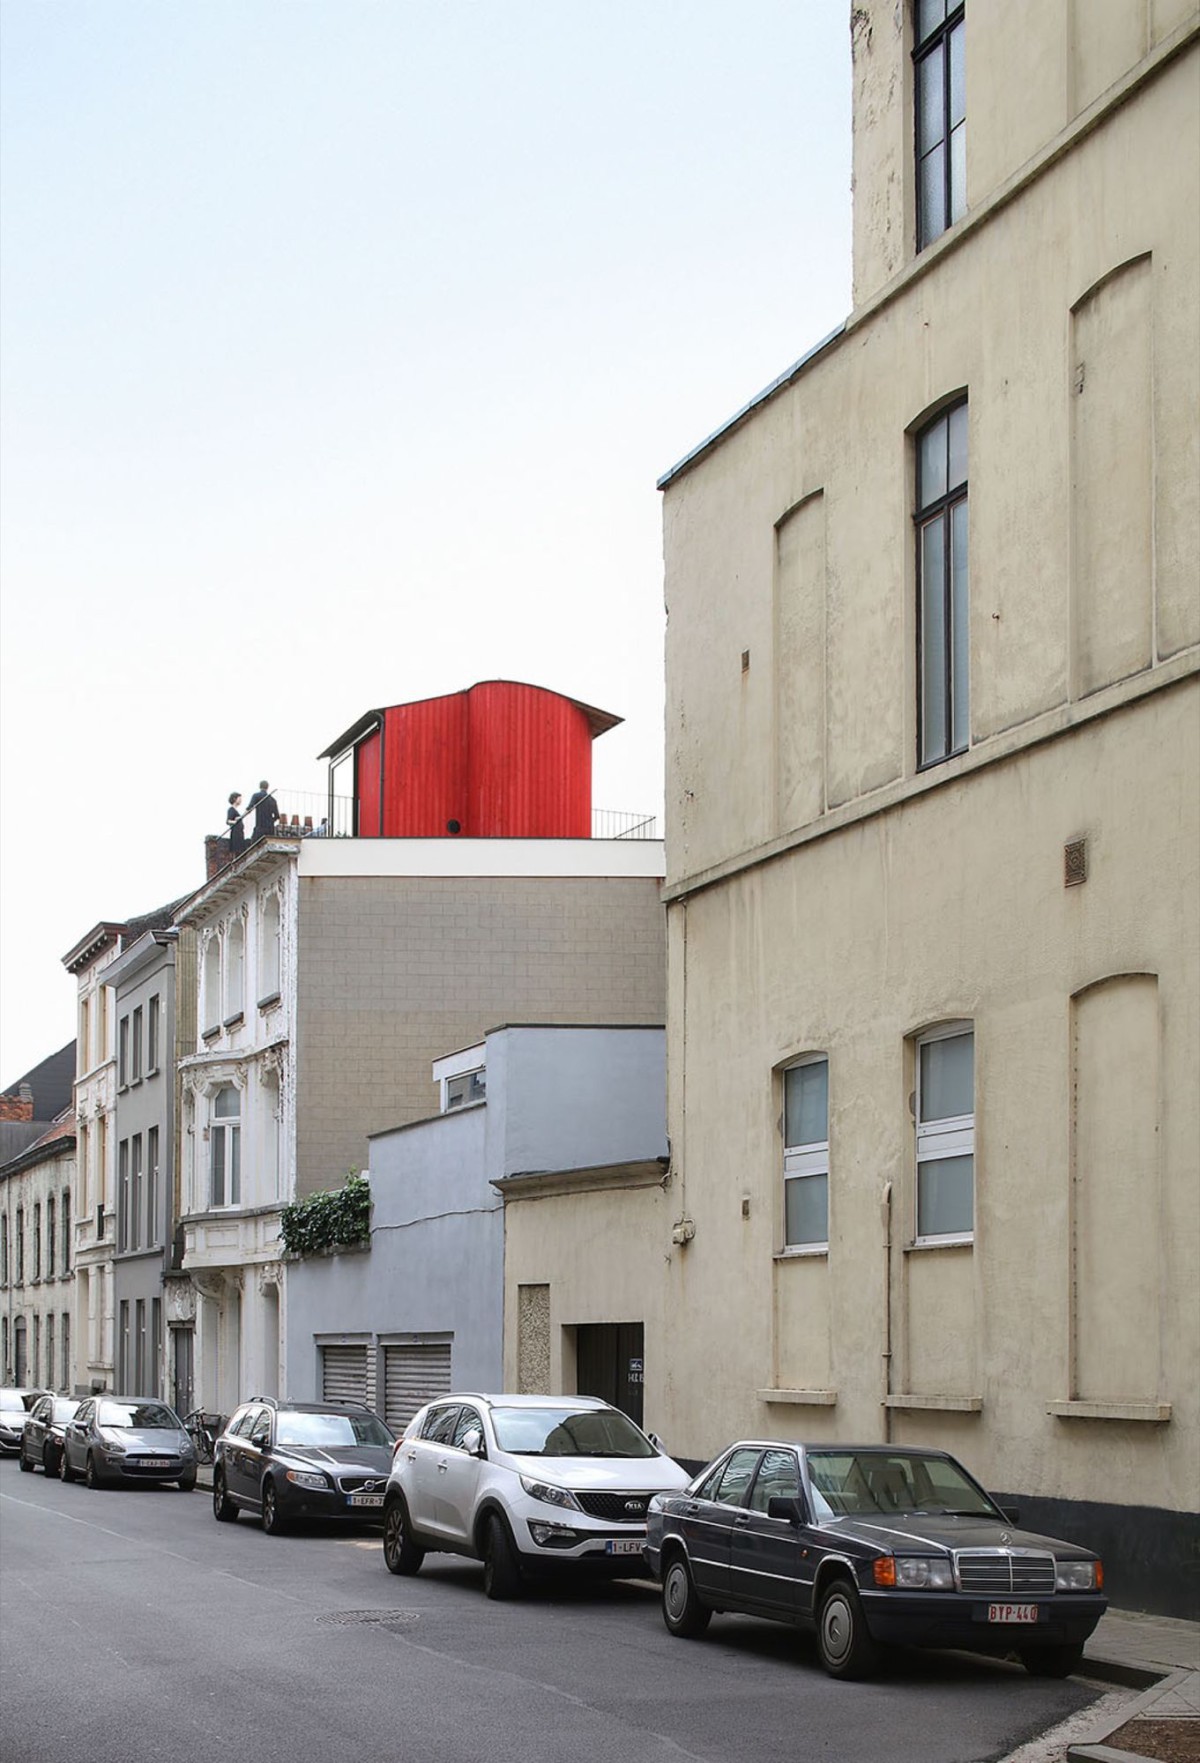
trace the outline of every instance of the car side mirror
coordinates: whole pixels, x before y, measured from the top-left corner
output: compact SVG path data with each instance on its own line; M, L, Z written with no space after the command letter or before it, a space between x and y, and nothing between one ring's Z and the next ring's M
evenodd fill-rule
M807 1522L807 1513L803 1499L796 1496L771 1496L768 1500L767 1515L773 1518L786 1520L798 1526Z
M651 1431L647 1435L650 1443L661 1453L666 1454L665 1447L659 1435Z
M482 1432L478 1427L472 1427L465 1432L460 1442L462 1448L468 1455L480 1458L484 1456L484 1444Z
M250 1443L257 1448L261 1449L266 1448L269 1443L270 1435L269 1427L265 1428L256 1428L250 1436Z

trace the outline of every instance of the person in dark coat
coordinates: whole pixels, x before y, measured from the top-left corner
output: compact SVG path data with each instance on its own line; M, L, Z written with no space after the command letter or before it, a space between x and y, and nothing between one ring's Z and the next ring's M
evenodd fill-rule
M273 833L279 817L279 812L276 800L270 792L268 780L262 779L258 789L251 797L247 811L254 810L255 820L253 839L256 841Z
M231 854L237 855L245 846L245 830L243 820L242 798L241 793L235 791L229 795L226 819Z

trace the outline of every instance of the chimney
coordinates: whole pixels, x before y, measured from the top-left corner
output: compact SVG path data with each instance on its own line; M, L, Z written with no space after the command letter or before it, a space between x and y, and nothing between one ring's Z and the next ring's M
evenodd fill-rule
M16 1095L11 1093L0 1096L0 1121L11 1122L31 1122L34 1118L34 1103L32 1091L28 1083L22 1082Z
M206 835L205 840L205 858L206 880L211 880L231 859L230 847L227 838L217 835Z

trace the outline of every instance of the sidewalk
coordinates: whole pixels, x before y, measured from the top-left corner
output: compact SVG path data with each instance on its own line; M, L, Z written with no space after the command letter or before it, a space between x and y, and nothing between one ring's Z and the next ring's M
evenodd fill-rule
M1141 1689L1144 1693L1067 1749L1069 1763L1180 1763L1200 1763L1200 1623L1110 1609L1088 1642L1079 1674Z

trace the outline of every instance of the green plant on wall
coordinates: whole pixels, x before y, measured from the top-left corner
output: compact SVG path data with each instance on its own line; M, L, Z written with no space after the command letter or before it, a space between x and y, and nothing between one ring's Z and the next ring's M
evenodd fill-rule
M352 1169L339 1189L316 1193L282 1207L280 1232L285 1249L301 1256L352 1245L368 1240L370 1230L370 1191L367 1177Z

